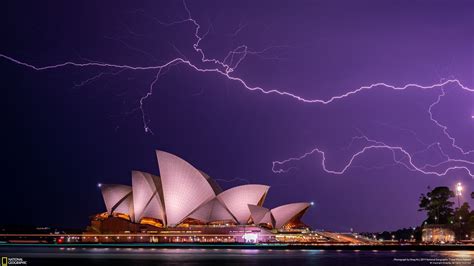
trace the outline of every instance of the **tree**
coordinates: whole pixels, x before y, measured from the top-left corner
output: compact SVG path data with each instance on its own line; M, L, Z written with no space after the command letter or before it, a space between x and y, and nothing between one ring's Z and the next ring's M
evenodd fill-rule
M465 202L460 206L462 207L456 209L454 213L454 228L453 228L456 233L456 239L462 240L461 239L466 239L465 235L470 235L470 226L472 222L469 203Z
M460 208L456 208L456 209L454 213L454 218L457 222L457 220L462 220L462 219L466 220L470 215L470 207L468 203L466 202L464 202L461 206Z
M426 194L421 194L419 206L421 208L417 211L427 211L427 218L425 221L426 224L448 224L452 221L453 213L453 207L454 203L449 200L455 196L454 192L447 187L437 187L431 191Z
M470 233L474 232L474 210L472 211L471 211L469 219L467 222L468 229Z

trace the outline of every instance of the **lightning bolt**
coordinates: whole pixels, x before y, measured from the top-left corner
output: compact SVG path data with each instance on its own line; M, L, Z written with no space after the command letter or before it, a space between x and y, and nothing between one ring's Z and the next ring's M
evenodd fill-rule
M82 86L100 78L105 74L117 75L126 70L133 71L150 71L154 73L154 78L150 84L147 93L140 98L138 109L141 113L144 131L153 134L149 126L150 121L147 117L144 107L146 100L153 95L153 89L157 84L161 75L168 69L177 65L185 65L198 72L205 73L213 73L226 79L237 83L244 89L265 94L286 97L299 103L328 105L363 92L378 89L387 89L397 91L404 91L410 89L432 90L439 89L442 93L438 95L437 100L430 105L428 110L429 118L450 142L452 147L462 155L470 155L474 150L465 150L456 143L456 139L449 133L448 127L433 117L432 110L441 100L445 93L444 86L454 85L472 94L474 89L469 88L461 83L459 79L449 79L430 85L424 85L412 83L401 86L396 86L381 82L360 87L326 99L309 99L292 93L284 89L274 89L251 85L242 78L232 75L248 55L258 55L264 53L272 47L259 51L252 51L245 45L240 45L228 52L222 60L207 57L205 52L199 45L209 32L201 33L201 26L193 17L185 1L182 2L187 15L187 19L166 23L155 19L159 24L168 27L184 23L190 23L194 28L194 37L196 41L192 45L193 49L200 57L200 62L192 62L184 56L176 57L162 64L138 66L123 64L116 64L96 61L80 62L68 61L54 65L36 66L4 54L0 54L0 57L15 64L37 71L53 70L65 67L110 69L114 72L102 72L82 82L77 86ZM358 137L368 142L363 148L354 154L343 168L338 170L330 169L326 166L326 153L319 148L315 148L299 156L280 161L274 161L272 169L273 173L282 173L289 170L283 169L283 165L292 162L301 160L315 153L319 154L322 158L321 164L324 171L331 174L341 175L345 173L356 159L367 152L377 150L390 150L394 155L394 163L402 165L409 170L429 175L445 176L450 170L463 169L472 177L474 177L468 165L474 165L473 161L461 159L453 159L443 152L438 144L438 148L445 156L443 161L435 165L425 165L421 166L414 162L413 155L401 146L391 146L380 141L370 139L364 135ZM455 163L456 165L447 166L437 171L434 168ZM402 155L403 159L396 159L395 153ZM235 35L242 29L240 27Z
M346 164L340 169L329 169L326 164L326 152L316 147L300 156L290 158L280 161L274 161L272 164L272 171L275 173L286 173L291 169L286 169L280 168L285 164L296 161L299 161L306 158L311 155L318 154L321 156L321 165L323 170L328 173L338 175L344 174L352 165L358 157L369 151L376 150L388 150L392 152L394 161L398 164L401 165L410 171L418 172L427 175L445 176L449 171L459 169L465 170L470 177L474 178L474 175L468 165L473 166L474 162L468 160L452 159L448 156L445 160L435 165L429 165L417 166L415 162L412 154L411 154L401 146L392 146L380 141L370 139L364 135L362 136L354 137L366 140L367 144L361 149L352 155ZM458 165L450 166L439 171L433 170L427 170L427 168L432 168L449 163L458 163ZM403 155L402 159L396 159L396 153ZM403 157L407 159L405 163Z
M455 138L451 136L448 132L448 128L433 117L432 110L433 107L440 103L442 96L443 98L446 94L444 88L441 88L441 93L438 95L437 100L430 105L428 111L430 118L430 120L434 123L440 128L442 129L442 131L447 138L451 141L451 145L460 152L464 155L466 155L470 154L474 152L474 150L470 150L466 151L456 144L456 142Z

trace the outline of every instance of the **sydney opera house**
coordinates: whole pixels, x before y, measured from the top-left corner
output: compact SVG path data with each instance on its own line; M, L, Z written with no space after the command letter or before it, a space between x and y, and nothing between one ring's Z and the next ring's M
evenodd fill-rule
M132 171L131 186L119 184L99 184L107 211L91 217L91 224L86 231L96 234L115 236L122 236L122 240L127 239L135 242L137 238L152 242L242 242L275 241L282 232L286 232L285 237L291 238L291 233L300 232L309 229L300 219L312 204L305 202L292 203L270 209L263 206L265 198L269 190L269 186L258 184L250 184L238 186L223 190L213 179L184 160L172 154L161 151L156 151L160 176L138 171ZM115 241L112 236L109 241Z

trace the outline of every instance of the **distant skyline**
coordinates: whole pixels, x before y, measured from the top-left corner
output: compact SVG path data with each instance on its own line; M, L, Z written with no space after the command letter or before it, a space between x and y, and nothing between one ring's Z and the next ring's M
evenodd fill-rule
M158 149L176 154L211 176L224 188L250 183L270 185L265 205L272 208L287 202L315 202L303 219L314 228L341 231L380 231L420 225L425 215L418 211L418 198L428 187L447 186L453 190L459 181L465 186L462 200L474 205L469 195L474 189L474 67L474 1L365 1L299 1L289 6L286 1L217 1L67 2L30 3L26 9L22 2L9 2L1 11L0 67L5 96L4 153L0 211L9 217L1 224L24 224L85 228L89 216L105 210L97 183L129 183L131 170L139 170L158 174L154 152Z

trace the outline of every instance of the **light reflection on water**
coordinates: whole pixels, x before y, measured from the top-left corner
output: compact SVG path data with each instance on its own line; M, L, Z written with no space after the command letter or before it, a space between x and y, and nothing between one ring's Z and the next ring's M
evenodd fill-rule
M458 250L460 251L442 251L440 252L442 255L443 256L455 258L460 258L467 257L474 258L474 251L462 250Z
M87 248L70 248L38 247L30 248L0 247L0 256L20 257L26 259L32 265L124 265L169 265L184 264L189 265L202 264L217 265L221 264L232 265L250 264L255 265L347 265L408 265L406 262L399 262L394 259L419 258L450 259L465 259L459 265L471 265L474 251L417 251L409 250L405 251L395 250L307 250L237 249L169 248ZM421 263L408 263L412 265L431 265L425 261Z

